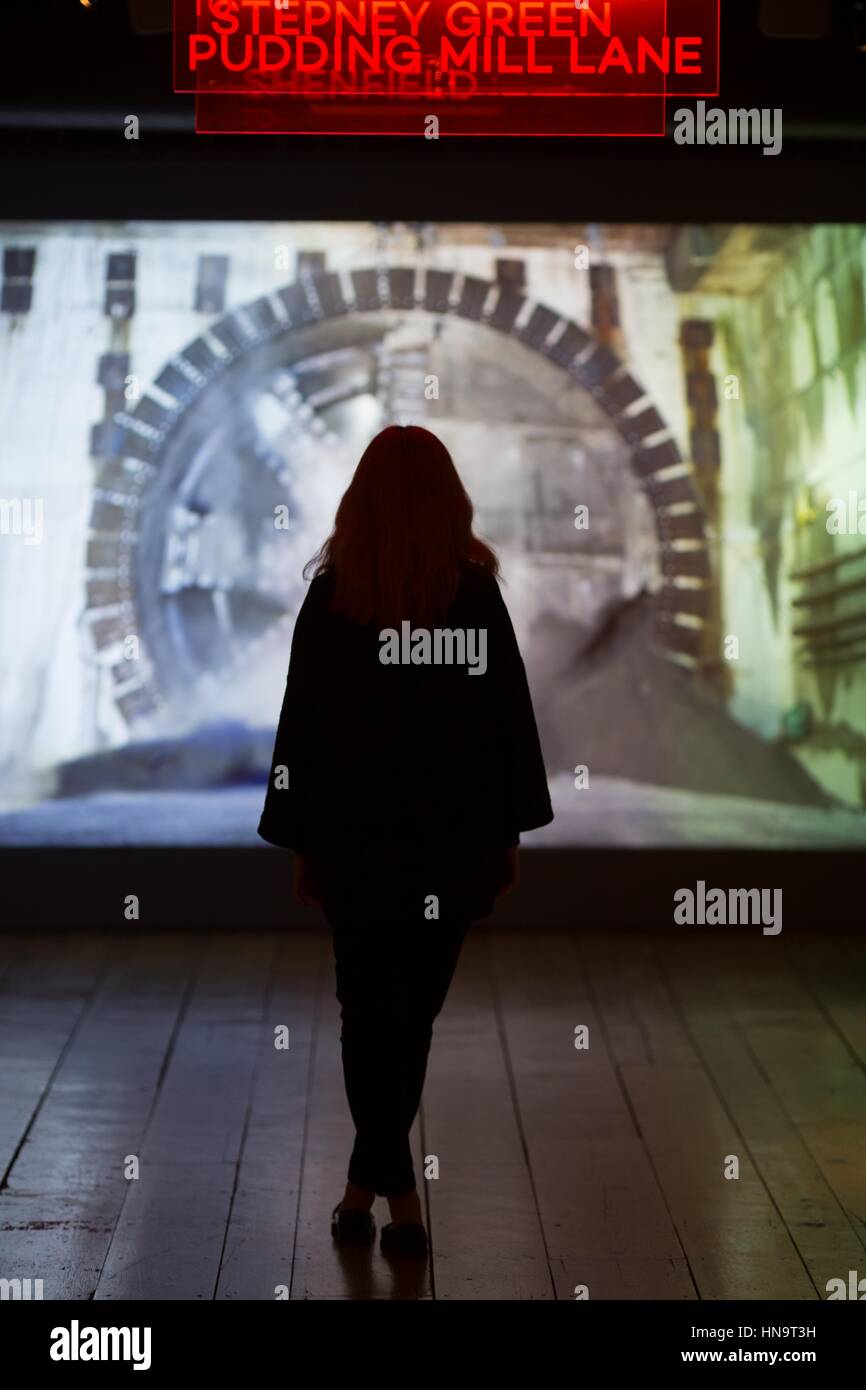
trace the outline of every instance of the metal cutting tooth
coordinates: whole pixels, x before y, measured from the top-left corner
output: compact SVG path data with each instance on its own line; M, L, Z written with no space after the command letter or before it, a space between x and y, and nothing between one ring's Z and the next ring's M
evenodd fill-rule
M323 317L333 317L346 314L349 307L345 301L339 276L335 273L325 273L315 277L315 286L321 311Z
M513 327L526 301L525 296L509 290L501 290L489 319L490 326L498 331L508 333Z
M403 309L413 309L415 305L415 268L403 267L395 267L388 271L388 281L389 303L392 308Z
M576 369L576 373L581 383L591 389L603 387L609 377L617 371L621 364L619 360L610 348L605 345L598 345L592 353L582 359Z
M489 282L474 276L464 276L457 313L462 317L477 321L481 320L490 290Z
M425 288L424 307L431 312L441 314L448 312L450 294L455 278L454 273L431 269L427 269L425 277Z
M177 362L178 368L182 370L184 363L191 365L198 373L202 383L214 375L221 367L221 361L207 343L203 337L198 337L185 347L181 355L173 360Z
M554 329L561 321L561 316L551 309L544 305L536 305L526 326L520 332L521 341L534 348L541 348L544 343L551 335Z
M377 271L371 269L353 271L351 276L354 292L356 309L360 311L374 311L383 307L379 292Z

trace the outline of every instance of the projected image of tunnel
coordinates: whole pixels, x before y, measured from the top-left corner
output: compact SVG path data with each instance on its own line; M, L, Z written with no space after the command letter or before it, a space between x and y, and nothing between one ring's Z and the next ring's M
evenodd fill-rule
M823 525L827 499L847 498L861 486L866 399L858 389L862 230L755 226L122 222L6 228L9 255L32 284L0 322L7 497L43 500L46 544L0 546L0 619L10 676L0 688L0 845L261 845L255 833L307 563L330 532L337 504L368 441L388 422L425 424L446 441L475 506L477 527L501 555L504 587L532 689L556 815L530 842L569 845L837 846L866 843L861 540Z
M285 669L293 619L304 593L300 570L329 530L336 504L369 437L390 421L428 424L449 446L476 507L478 528L501 553L509 602L530 672L548 770L565 817L573 806L572 775L578 764L594 776L696 791L824 805L818 789L792 759L733 722L700 677L713 605L714 552L699 492L661 413L613 352L581 327L501 283L445 271L404 267L302 275L296 282L227 315L167 363L144 400L116 417L114 455L99 480L92 520L89 614L95 641L109 646L130 629L140 634L145 656L133 673L119 666L116 699L131 732L172 733L195 711L200 721L229 716L252 726L262 723L260 674L263 664Z

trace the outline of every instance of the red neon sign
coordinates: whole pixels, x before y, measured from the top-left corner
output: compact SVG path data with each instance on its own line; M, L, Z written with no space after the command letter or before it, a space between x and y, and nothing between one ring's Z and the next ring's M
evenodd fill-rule
M719 0L175 0L175 91L197 93L197 130L275 133L429 134L432 118L438 135L568 134L663 135L666 98L716 95L718 91Z

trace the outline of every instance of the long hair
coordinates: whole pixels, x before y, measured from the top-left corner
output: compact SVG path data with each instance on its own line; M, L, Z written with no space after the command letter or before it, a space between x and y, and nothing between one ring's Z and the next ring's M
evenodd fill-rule
M333 532L305 568L304 575L330 573L334 579L333 609L360 623L376 622L381 626L397 626L406 619L418 626L431 626L445 614L458 589L462 567L474 563L495 576L500 570L495 552L472 532L473 508L446 447L432 432L417 426L394 426L382 430L367 446L337 510Z

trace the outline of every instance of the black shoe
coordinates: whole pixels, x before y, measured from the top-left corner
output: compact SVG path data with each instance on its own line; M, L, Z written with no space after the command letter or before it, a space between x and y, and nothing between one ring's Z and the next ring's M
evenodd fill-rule
M341 1210L339 1203L332 1214L331 1232L334 1239L339 1246L368 1246L373 1243L375 1236L375 1223L370 1212L361 1208Z
M426 1257L428 1253L428 1245L427 1234L424 1226L414 1222L388 1223L382 1230L380 1240L381 1252L386 1255L413 1257Z

